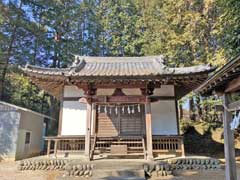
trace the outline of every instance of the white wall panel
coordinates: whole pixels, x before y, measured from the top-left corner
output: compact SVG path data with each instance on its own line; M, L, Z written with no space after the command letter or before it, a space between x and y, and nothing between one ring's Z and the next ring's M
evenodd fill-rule
M162 85L161 88L155 88L154 91L154 95L157 96L174 96L174 86L172 85Z
M83 103L81 103L77 101L64 101L63 105L62 126L61 135L85 135L86 131L86 121L87 109L87 105Z
M104 95L105 95L109 96L113 94L115 89L104 89L100 88L98 89L97 90L97 95L101 95L99 96Z
M175 101L173 100L163 100L153 103L151 103L152 119L152 127L153 135L177 135L178 132L177 127L176 112L175 105Z
M84 95L84 91L81 89L80 89L76 86L64 86L64 97L79 97Z
M124 94L127 95L142 95L140 88L124 88L123 91Z

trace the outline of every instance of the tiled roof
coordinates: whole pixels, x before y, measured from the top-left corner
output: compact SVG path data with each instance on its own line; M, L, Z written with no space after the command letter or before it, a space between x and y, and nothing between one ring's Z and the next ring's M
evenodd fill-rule
M76 59L74 63L71 67L67 68L57 69L59 68L45 68L33 66L26 66L23 70L27 73L31 73L42 75L64 76L69 77L69 76L74 77L106 77L110 76L121 77L153 76L170 75L183 75L199 73L205 72L212 71L213 68L208 65L203 65L190 67L174 68L170 68L164 65L163 62L162 56L137 57L94 57L76 56Z

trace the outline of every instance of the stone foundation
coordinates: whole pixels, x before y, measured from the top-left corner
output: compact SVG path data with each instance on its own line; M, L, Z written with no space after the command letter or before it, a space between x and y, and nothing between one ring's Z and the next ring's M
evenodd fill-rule
M26 160L20 161L18 166L18 170L22 171L27 170L33 170L31 171L38 170L47 170L45 171L51 170L55 170L64 171L64 176L70 176L79 177L77 176L84 177L88 177L92 176L92 173L94 166L93 164L89 164L76 161L72 160L64 160L56 159L53 159L49 160Z
M217 170L221 169L220 161L216 159L210 158L177 158L179 159L174 159L166 161L158 161L146 164L143 165L146 177L157 178L157 177L168 176L172 176L176 173L173 172L176 170Z

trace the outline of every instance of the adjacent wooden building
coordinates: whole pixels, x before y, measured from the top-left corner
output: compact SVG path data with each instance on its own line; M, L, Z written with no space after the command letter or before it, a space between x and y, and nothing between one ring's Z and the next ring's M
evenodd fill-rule
M214 69L209 66L205 65L190 67L174 68L168 67L164 64L161 56L139 57L92 57L76 56L74 64L71 67L59 69L55 68L45 68L27 65L24 69L25 74L38 86L59 99L61 103L58 137L47 137L48 143L48 154L53 150L56 155L61 152L79 152L84 151L87 157L91 159L97 154L122 155L141 155L149 159L160 153L176 153L184 155L184 146L182 137L179 133L179 123L177 106L177 100L199 86L208 77L208 73ZM50 145L53 140L54 148L52 149Z
M216 95L222 98L222 102L223 106L217 106L217 110L223 111L224 138L224 147L226 164L225 168L226 174L226 180L237 180L236 163L235 159L234 136L234 130L231 130L230 125L232 121L233 117L233 113L236 113L240 111L240 56L232 59L205 81L197 90L201 95L205 96Z

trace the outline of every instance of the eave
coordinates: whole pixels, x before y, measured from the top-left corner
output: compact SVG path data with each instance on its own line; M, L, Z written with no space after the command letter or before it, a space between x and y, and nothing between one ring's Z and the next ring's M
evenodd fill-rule
M206 96L212 95L214 93L221 93L234 91L238 90L235 86L235 89L227 89L229 84L232 83L236 84L236 82L231 82L235 79L240 75L240 56L237 56L231 60L218 70L214 72L214 74L208 78L205 82L196 89L196 92Z
M175 85L179 98L183 96L199 86L203 81L207 79L209 73L215 69L207 65L203 65L190 67L174 68L170 68L164 65L160 57L130 57L126 58L122 57L81 57L82 59L78 60L76 64L68 68L46 68L27 65L23 70L26 75L38 86L58 98L64 85L77 85L80 87L88 86L90 84L98 87L99 85L106 86L110 84L117 87L121 84L125 84L127 88L132 84L140 84L145 87L149 85L156 87L160 87L162 85Z

